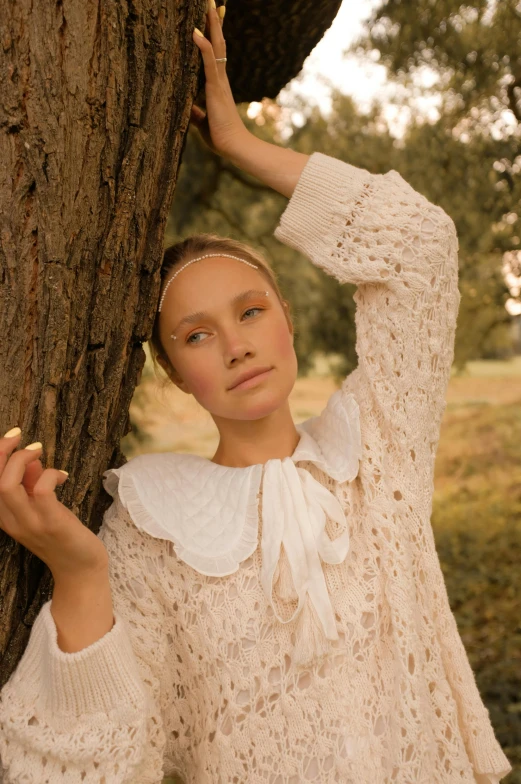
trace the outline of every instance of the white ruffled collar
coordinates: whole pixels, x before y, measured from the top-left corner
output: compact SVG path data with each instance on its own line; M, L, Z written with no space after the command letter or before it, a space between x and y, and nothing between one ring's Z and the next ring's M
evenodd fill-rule
M307 598L313 606L315 617L327 639L338 639L336 625L320 561L341 564L349 549L349 535L344 512L336 497L297 463L309 461L337 482L351 481L357 476L362 452L359 408L353 394L338 389L330 398L321 414L296 425L300 440L292 456L246 467L224 467L197 455L174 453L145 454L135 457L119 468L106 471L103 475L103 487L114 499L118 496L137 527L154 537L173 541L178 558L204 575L225 577L238 570L240 564L254 552L258 544L258 515L259 491L262 483L262 568L260 578L266 596L279 621L286 624L302 612ZM281 544L285 551L298 607L291 617L284 619L279 616L273 602L274 575L280 566ZM344 532L336 540L330 540L325 531L327 517L337 521Z

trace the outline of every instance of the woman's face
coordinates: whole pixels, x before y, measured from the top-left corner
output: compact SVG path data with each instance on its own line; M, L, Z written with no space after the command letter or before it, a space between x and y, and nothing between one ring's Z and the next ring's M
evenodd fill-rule
M293 344L293 330L289 327L283 307L267 280L255 269L237 260L224 257L211 257L187 266L170 285L163 303L160 319L160 339L176 372L172 379L180 389L193 395L200 404L212 414L222 418L249 420L264 417L276 410L287 400L297 377L297 360ZM271 371L248 388L229 389L243 372L258 367L270 367ZM190 322L179 323L191 314L196 314ZM232 300L245 292L250 292L240 299Z

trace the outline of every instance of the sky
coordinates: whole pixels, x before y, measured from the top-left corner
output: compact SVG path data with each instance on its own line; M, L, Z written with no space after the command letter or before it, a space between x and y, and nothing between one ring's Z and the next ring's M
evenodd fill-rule
M344 51L363 32L364 23L382 0L344 0L331 26L306 60L298 80L294 78L279 94L279 103L286 108L285 117L291 116L297 125L305 121L301 114L291 109L292 97L298 95L312 103L319 105L324 115L329 112L331 105L328 81L353 98L363 111L368 110L373 99L377 97L390 100L384 111L393 135L401 136L410 115L406 107L393 106L390 99L398 95L400 88L387 81L385 68L377 62L377 51L363 60L357 56L344 56ZM437 118L436 106L440 99L435 96L428 98L419 97L413 100L421 110L432 120ZM433 75L425 69L419 76L418 82L430 87L433 83ZM260 110L260 104L252 103L248 113L252 118Z

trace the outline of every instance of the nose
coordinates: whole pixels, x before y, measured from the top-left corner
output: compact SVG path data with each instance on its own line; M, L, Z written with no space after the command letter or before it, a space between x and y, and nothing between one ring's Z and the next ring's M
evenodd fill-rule
M235 351L229 352L225 355L226 366L232 367L237 364L241 364L241 362L245 359L249 357L251 358L255 356L254 351L248 348L244 347Z
M251 342L241 335L231 330L223 338L223 355L226 366L232 366L238 364L246 358L255 356L255 349Z

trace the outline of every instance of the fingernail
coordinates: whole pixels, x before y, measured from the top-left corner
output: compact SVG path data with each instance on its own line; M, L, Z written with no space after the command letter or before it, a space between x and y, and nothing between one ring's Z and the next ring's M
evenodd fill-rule
M6 438L14 437L20 434L22 430L18 427L16 427L6 432L3 437Z
M69 474L69 473L63 470L59 469L58 469L61 473L66 475L67 477Z
M216 9L216 5L215 0L210 0L212 8Z
M42 447L42 443L40 442L35 442L25 447L25 449L33 451L35 451L41 448Z
M223 5L221 5L218 9L219 17L220 15L221 20L223 20L226 12L226 7Z
M204 38L204 36L202 32L197 28L194 28L194 30L195 34L199 36Z

